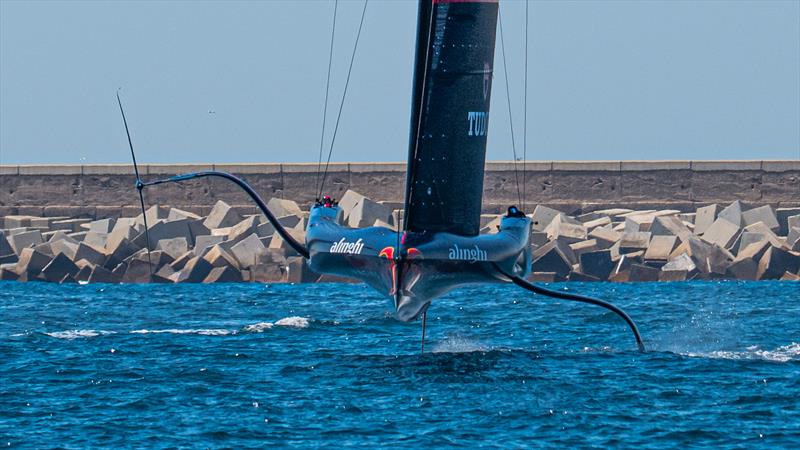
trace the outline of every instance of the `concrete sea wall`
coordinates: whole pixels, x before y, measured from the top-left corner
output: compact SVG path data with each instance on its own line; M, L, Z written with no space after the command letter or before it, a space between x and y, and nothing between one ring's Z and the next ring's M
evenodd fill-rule
M780 208L800 206L800 159L776 161L612 161L588 162L559 161L518 163L508 162L488 162L486 166L483 209L485 213L498 213L524 196L526 205L544 204L573 215L611 207L638 209L674 209L688 212L703 204L728 203L735 200ZM28 215L50 217L114 218L136 216L138 209L132 165L0 165L0 215ZM191 171L215 169L230 172L244 178L266 199L277 197L291 199L307 208L316 197L317 164L222 164L140 165L143 177L153 179ZM375 200L399 205L403 202L405 179L405 163L334 163L329 168L324 191L337 198L350 188ZM203 179L183 183L158 186L147 190L147 203L175 207L203 215L209 212L217 200L224 200L243 213L256 213L252 203L238 188L223 180ZM518 193L516 180L525 178L525 191Z

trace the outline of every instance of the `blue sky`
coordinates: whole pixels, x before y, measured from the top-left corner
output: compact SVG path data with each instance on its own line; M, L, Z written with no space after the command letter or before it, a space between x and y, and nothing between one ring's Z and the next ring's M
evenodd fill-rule
M48 2L0 0L0 163L128 163L127 145L114 96L120 86L139 159L145 162L315 162L318 157L333 2L320 1L164 2ZM800 1L531 1L529 19L528 158L533 160L800 159ZM336 161L405 161L407 150L416 1L370 1L332 159ZM517 150L522 153L525 3L519 0L501 2ZM362 3L356 0L341 0L339 6L328 125L335 121ZM509 160L512 155L502 63L497 58L489 130L488 159Z

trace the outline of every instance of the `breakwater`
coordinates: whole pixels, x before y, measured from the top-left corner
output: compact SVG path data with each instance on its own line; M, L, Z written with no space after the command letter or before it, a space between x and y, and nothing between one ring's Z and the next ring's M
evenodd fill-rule
M800 206L800 159L776 161L601 161L597 162L541 161L523 163L503 162L487 162L484 184L483 213L500 213L510 204L519 204L521 196L530 211L535 204L544 204L569 214L579 215L594 210L618 207L632 209L673 209L685 212L713 203L726 204L736 200L756 205L769 205L775 208ZM28 215L42 217L84 217L93 219L131 217L139 214L132 165L0 165L0 215ZM141 164L140 169L145 178L159 178L186 172L211 169L226 171L242 177L265 198L275 197L293 199L305 209L316 199L317 164L191 164L169 165ZM350 188L372 199L399 207L403 201L405 180L405 163L336 163L329 166L324 192L339 198ZM171 206L200 215L207 215L218 200L223 200L243 214L257 213L249 199L234 186L222 180L204 179L147 189L148 203Z

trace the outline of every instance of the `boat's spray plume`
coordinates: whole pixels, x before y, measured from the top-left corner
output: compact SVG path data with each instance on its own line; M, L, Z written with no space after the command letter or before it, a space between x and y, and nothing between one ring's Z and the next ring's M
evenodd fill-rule
M143 191L144 185L140 176L130 133L126 118L118 90L116 94L119 107L122 117L131 154L136 180L136 188L138 192L143 220L146 244L149 270L152 279L152 263L150 251L150 242Z

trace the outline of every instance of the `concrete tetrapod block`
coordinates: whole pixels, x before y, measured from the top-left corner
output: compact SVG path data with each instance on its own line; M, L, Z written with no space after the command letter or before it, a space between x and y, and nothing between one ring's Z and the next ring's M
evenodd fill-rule
M587 229L581 224L576 224L565 221L565 215L561 214L556 216L544 230L550 240L554 240L558 239L570 244L585 240L587 239Z
M130 243L139 233L139 229L132 225L132 221L120 219L116 223L114 228L107 238L105 248L106 253L110 255L120 246L124 239Z
M696 211L695 220L694 222L695 226L694 233L698 235L703 234L712 223L717 219L720 208L716 203L705 207L698 208Z
M0 256L7 255L11 254L15 252L7 239L3 230L0 230Z
M651 239L643 257L647 261L667 262L671 253L673 252L677 245L678 237L673 235L654 235Z
M666 282L673 281L686 281L689 273L685 270L669 270L665 271L663 270L659 272L658 281Z
M75 257L78 249L79 244L75 243L65 240L58 240L53 242L47 243L49 244L54 256L56 256L60 254L64 254L70 261L78 261Z
M604 217L615 217L624 214L629 213L634 211L630 209L618 208L613 208L611 209L607 209L595 211L583 214L577 217L578 220L583 223L594 220Z
M266 249L256 234L250 234L249 236L239 242L231 248L231 253L237 261L240 268L247 268L257 264L261 255L266 253Z
M193 252L198 256L202 256L208 248L221 243L225 241L225 236L217 235L210 235L206 236L198 236Z
M289 216L287 215L303 216L303 212L296 202L287 199L271 198L267 204L268 210L276 217Z
M343 218L346 220L352 210L365 196L357 192L348 189L343 195L339 201L338 206L340 207L344 214Z
M660 269L664 272L673 271L685 271L689 275L693 274L697 272L697 268L696 264L692 258L686 253L682 253L677 256L670 259L667 264Z
M604 216L594 220L588 221L582 224L589 231L597 227L609 225L613 222L611 220L608 216Z
M73 261L85 260L94 265L103 265L105 262L107 257L103 252L96 248L92 246L82 242L79 243L73 259Z
M559 211L542 205L537 205L530 217L532 221L532 227L534 231L544 231L554 218L559 215L564 214Z
M132 242L125 238L117 243L116 247L112 248L106 248L107 259L103 266L110 269L115 267L120 263L140 249L132 243Z
M747 226L743 229L743 232L752 232L759 233L763 234L766 238L773 246L780 247L785 246L786 242L778 236L762 222L758 222Z
M275 233L273 236L269 246L270 249L276 249L284 251L287 256L297 256L299 255L285 240L281 238L279 234ZM287 229L288 234L293 237L296 241L301 243L305 242L305 232L294 229Z
M185 219L200 220L201 218L200 216L194 213L176 208L170 208L167 218L168 221L180 219Z
M681 219L676 216L662 216L660 217L656 217L651 227L650 231L652 236L670 236L668 235L676 236L682 239L682 240L693 234L691 230L687 227Z
M264 221L256 227L256 234L260 237L270 237L274 234L275 230L274 226L268 221ZM277 218L278 222L285 228L293 228L297 226L300 221L300 217L296 216L285 216Z
M92 269L93 271L93 266L89 264L82 266L75 264L80 268L77 274L73 277L76 282L88 282L91 275Z
M242 282L243 280L240 272L237 270L229 266L225 266L223 267L216 267L212 269L203 281L203 283L233 282Z
M259 216L250 216L232 227L230 227L226 240L234 243L238 242L250 235L257 232L257 228L260 224L260 220Z
M190 218L188 223L192 239L190 242L191 246L195 246L198 238L202 236L206 236L211 235L211 230L204 225L204 219L198 219L194 220Z
M741 217L742 217L743 226L748 226L760 222L764 223L768 228L774 232L777 232L780 228L776 215L771 206L767 205L766 205L748 210L742 213Z
M594 277L601 280L606 280L614 269L615 265L612 259L610 250L600 250L596 251L588 252L580 254L580 273Z
M788 235L786 239L786 246L791 250L796 251L800 251L800 226L796 227L792 227L789 231Z
M82 230L80 225L90 223L92 219L84 218L77 218L75 219L68 219L56 221L51 222L49 229L53 230L63 230L71 232L77 232Z
M37 245L33 246L34 249L42 253L48 255L46 256L54 257L55 255L51 246L51 243L47 242L44 242Z
M757 275L757 279L778 279L786 272L797 273L800 268L800 256L791 253L779 247L770 246L763 255L759 261Z
M738 199L732 203L719 212L718 216L718 220L723 219L739 227L743 226L742 225L742 204Z
M157 272L152 275L152 281L156 283L164 283L168 284L174 282L172 278L177 272L169 265L163 265Z
M599 248L608 248L612 246L620 240L622 236L621 233L601 227L597 227L588 234L588 238L596 240Z
M736 251L737 254L745 248L750 245L757 242L764 241L768 241L767 235L763 233L744 231L740 233L737 239L731 247L731 249Z
M202 258L202 255L196 254L191 250L186 253L175 259L170 265L174 271L178 271L182 270L186 263L193 258L197 256Z
M214 267L220 267L228 265L237 268L239 268L237 259L221 246L222 245L217 244L210 249L202 258Z
M727 277L739 280L757 280L758 268L758 262L750 258L741 259L737 258L727 267L726 274Z
M251 280L254 282L264 283L285 282L287 273L282 266L275 264L261 264L261 263L251 267Z
M203 224L207 229L211 229L229 227L241 222L242 218L240 214L229 206L228 204L220 200L214 206L203 223Z
M103 248L107 245L108 239L109 234L99 232L91 231L87 233L82 242L91 245L96 248Z
M19 258L16 254L12 252L12 253L5 255L0 255L0 264L8 264L6 263L16 264L17 261L18 263Z
M794 274L789 272L785 272L783 276L781 276L780 280L785 281L800 281L800 274Z
M348 226L355 228L361 228L371 226L377 220L381 220L388 223L392 222L392 209L382 204L373 201L367 198L364 198L354 206L347 218Z
M568 281L585 282L598 282L603 280L593 276L581 273L582 272L572 271L568 276Z
M593 239L578 242L568 245L577 259L579 260L581 254L598 250L597 240Z
M73 277L78 273L80 269L73 262L69 257L62 253L58 253L41 271L47 281L54 282L61 282L66 276Z
M159 250L169 255L174 260L189 251L189 244L186 237L174 237L176 238L164 239L159 240L154 250Z
M101 266L94 266L88 279L88 283L92 284L97 283L118 283L119 278L113 275L112 272Z
M15 269L3 263L0 267L0 280L5 281L16 281L19 279L19 275L13 270Z
M287 281L291 283L312 283L317 281L321 276L309 268L307 262L303 257L292 257L287 260Z
M58 230L51 233L46 241L51 243L57 241L64 240L77 245L80 241L77 240L68 235L67 233L62 230ZM43 236L44 238L44 233Z
M169 222L163 221L158 221L151 225L147 234L143 230L133 241L138 247L148 247L154 249L160 240L181 237L185 238L188 242L192 240L192 236L189 226L190 219L180 219ZM149 244L144 238L149 235Z
M649 282L658 281L659 279L660 270L656 268L641 264L631 264L629 273L628 280L634 282Z
M535 272L552 272L562 279L568 275L572 269L571 259L568 255L569 247L564 243L557 241L552 241L533 252L533 262L532 267Z
M768 240L762 240L749 245L740 251L737 255L735 259L737 260L748 259L752 259L756 261L760 260L763 255L770 246L771 245Z
M151 282L151 274L155 271L155 267L146 261L143 261L138 259L134 259L129 262L122 278L122 283L147 283Z
M739 226L734 224L728 220L720 217L708 228L701 238L710 244L716 244L725 248L730 248L735 241L740 231Z
M620 239L620 253L627 253L645 250L648 248L651 236L651 233L647 232L624 232Z
M154 272L159 268L165 265L171 264L174 260L170 255L160 250L155 250L148 252L147 249L142 249L128 258L147 262L153 265L153 270Z
M787 235L791 227L790 218L794 217L795 224L794 226L800 227L800 208L777 208L775 212L779 225L779 229L777 232L778 235L783 236Z
M89 230L90 232L108 234L113 230L116 223L116 220L112 218L107 218L93 221L89 223L90 227Z
M50 258L48 256L29 247L23 249L19 256L19 259L16 265L15 273L21 276L24 274L34 276L38 275L45 266L50 262Z
M201 283L206 278L213 268L213 266L206 260L200 257L194 257L189 260L186 263L174 279L175 282Z
M167 220L169 216L169 208L164 206L158 205L154 205L146 209L145 214L147 222L149 226L160 220ZM143 225L144 223L143 215L140 213L133 219L137 223Z
M535 231L531 231L530 236L530 241L529 241L531 245L533 250L535 250L540 247L546 244L549 240L546 233L542 232Z
M707 259L709 274L720 276L724 275L727 271L728 268L732 263L735 257L729 252L715 243L711 248Z
M20 255L24 248L32 247L43 243L41 232L37 230L29 231L7 236L7 239L15 254Z

